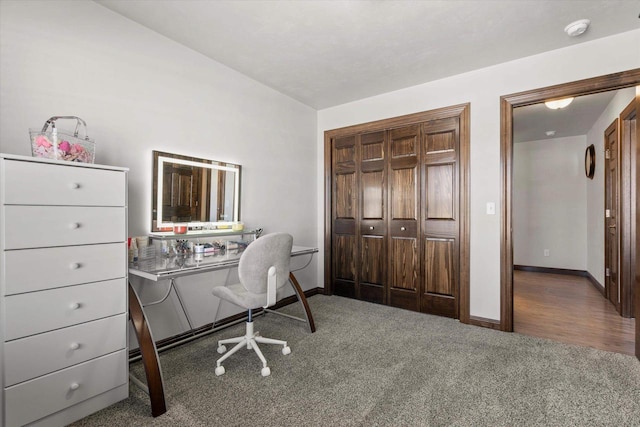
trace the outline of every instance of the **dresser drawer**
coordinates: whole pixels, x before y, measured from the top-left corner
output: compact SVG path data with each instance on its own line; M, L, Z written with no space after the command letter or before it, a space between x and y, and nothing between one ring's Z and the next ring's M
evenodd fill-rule
M115 316L12 341L5 344L5 385L10 386L117 351L126 348L127 314Z
M29 381L5 389L5 413L7 427L21 426L34 421L124 384L128 381L128 362L126 349Z
M117 243L51 248L4 251L5 263L5 291L6 295L22 293L78 284L108 280L126 276L126 242Z
M16 249L119 242L126 241L126 209L122 207L81 207L5 206L5 249Z
M30 162L6 160L5 165L6 169L5 176L11 184L5 187L5 204L32 205L66 205L89 206L125 206L126 173L119 171L114 171L99 169L91 169L79 166L55 165Z
M5 341L12 340L81 323L126 312L126 282L123 278L106 281L9 296L5 297L5 318L6 322L5 333Z

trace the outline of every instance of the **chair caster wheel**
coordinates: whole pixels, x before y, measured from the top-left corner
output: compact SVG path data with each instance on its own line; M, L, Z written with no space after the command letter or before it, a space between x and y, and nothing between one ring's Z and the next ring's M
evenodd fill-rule
M224 374L225 372L225 368L222 366L217 366L214 371L216 376L220 376Z
M220 354L222 354L226 352L227 350L226 346L222 345L220 345L219 347L218 345L217 352Z
M282 354L285 355L287 355L291 353L291 350L289 346L285 346L282 350Z
M269 367L264 367L263 369L262 367L261 374L264 377L270 376L271 372Z

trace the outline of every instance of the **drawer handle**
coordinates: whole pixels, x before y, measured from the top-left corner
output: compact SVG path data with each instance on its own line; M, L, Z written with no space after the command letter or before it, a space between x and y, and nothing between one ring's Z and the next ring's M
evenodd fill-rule
M78 229L80 227L80 223L74 222L75 223L71 223L69 226L70 229Z
M78 183L71 183L70 186L71 189L78 189L82 186Z
M79 388L79 384L74 382L74 383L71 384L70 387L71 390L77 390Z
M69 266L70 269L78 269L80 268L80 264L78 263L71 263Z
M370 226L369 228L370 230L374 230L374 226Z
M70 304L69 308L72 310L76 310L80 308L80 303L75 302L75 303Z
M76 342L73 342L72 344L71 342L70 349L75 350L79 349L80 348L80 344Z
M401 231L405 231L406 230L406 226L405 228L404 226L400 228Z

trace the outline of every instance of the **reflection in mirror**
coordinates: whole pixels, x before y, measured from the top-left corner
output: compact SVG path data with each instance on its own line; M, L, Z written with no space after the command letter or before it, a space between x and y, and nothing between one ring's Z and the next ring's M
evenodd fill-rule
M240 220L240 185L241 169L240 165L162 152L153 150L153 190L152 231L170 231L175 223L187 223L189 227L218 228L229 227L232 223Z

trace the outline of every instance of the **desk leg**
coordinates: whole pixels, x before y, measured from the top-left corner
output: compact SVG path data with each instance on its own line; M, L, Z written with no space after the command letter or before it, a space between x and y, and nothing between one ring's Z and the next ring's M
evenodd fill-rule
M150 331L144 311L137 295L130 282L128 286L129 302L129 308L130 318L133 324L139 345L146 376L148 389L151 403L152 416L156 417L165 413L166 409L163 380L157 350Z
M305 295L302 289L297 280L291 271L289 277L295 292L299 300L302 304L305 312L305 314L311 333L314 333L316 329L313 317Z

